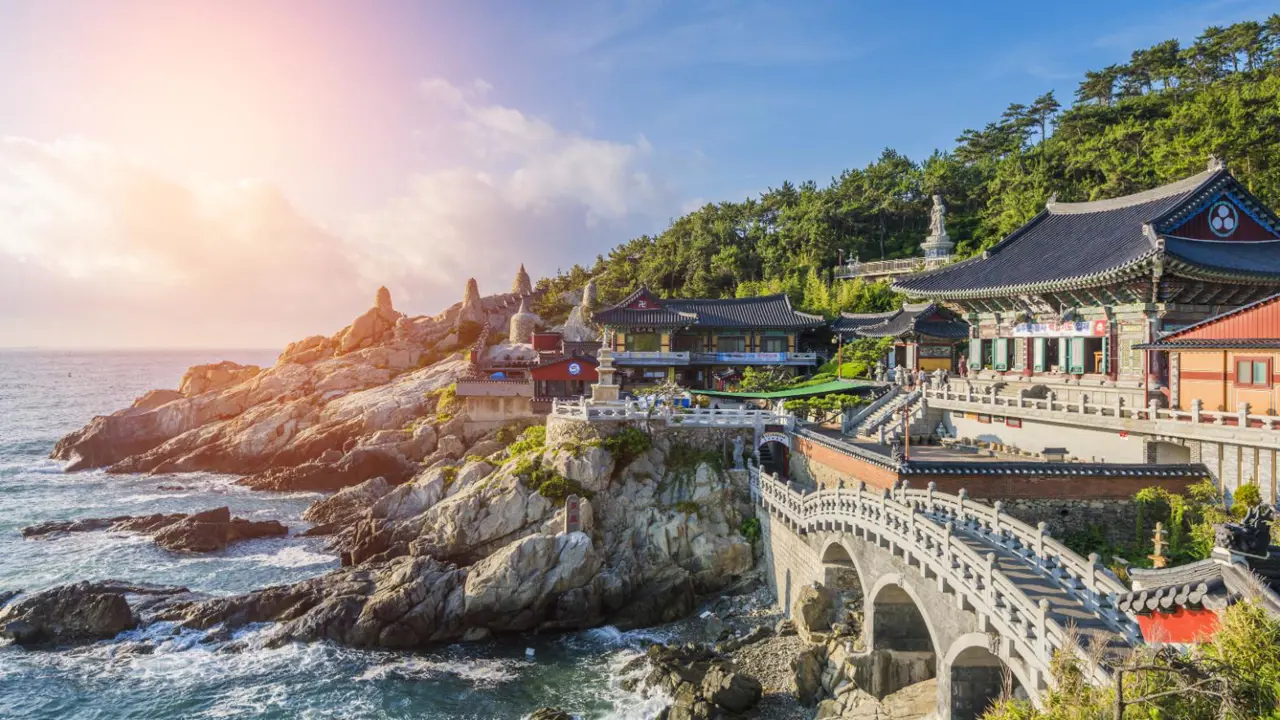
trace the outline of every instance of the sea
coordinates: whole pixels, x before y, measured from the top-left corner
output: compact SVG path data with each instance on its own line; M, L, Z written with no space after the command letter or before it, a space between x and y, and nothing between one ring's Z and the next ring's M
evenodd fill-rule
M189 365L226 360L270 366L274 351L90 351L0 350L0 590L35 591L75 581L112 579L177 586L214 595L234 594L318 576L339 567L338 557L326 550L324 539L296 536L308 527L300 515L321 494L256 492L234 485L235 476L206 473L159 475L109 475L99 470L68 473L49 456L57 440L97 416L123 408L150 388L175 388ZM517 636L491 642L451 645L414 652L359 650L326 643L298 643L270 649L261 641L270 627L249 627L234 635L235 646L205 641L204 634L162 624L94 644L68 649L26 650L0 639L0 718L522 718L541 706L557 706L580 718L642 719L657 715L663 698L639 696L622 690L618 670L641 652L644 641L668 639L661 630L622 633L609 627L571 634ZM279 520L291 529L289 537L246 541L214 555L184 555L159 549L146 537L99 531L24 541L20 528L51 520L198 511L226 505L239 517Z

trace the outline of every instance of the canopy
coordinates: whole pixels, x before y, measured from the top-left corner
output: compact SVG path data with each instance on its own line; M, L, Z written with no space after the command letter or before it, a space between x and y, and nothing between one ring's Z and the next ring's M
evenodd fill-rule
M872 381L858 380L834 380L822 384L785 390L766 392L729 392L691 389L689 392L695 395L747 400L752 399L791 399L854 390L874 385Z

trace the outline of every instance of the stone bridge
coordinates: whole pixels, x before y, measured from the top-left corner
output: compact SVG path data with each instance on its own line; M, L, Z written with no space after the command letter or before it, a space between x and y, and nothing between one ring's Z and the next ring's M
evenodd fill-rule
M1093 555L1083 559L1049 535L1042 524L1035 528L1003 513L1000 502L990 506L970 500L964 490L954 496L927 489L868 490L864 485L802 493L768 473L751 470L751 494L760 511L766 559L775 596L787 611L803 586L818 582L862 599L865 653L877 652L889 659L872 693L881 696L933 675L938 679L937 717L964 720L975 718L1003 692L1013 687L1037 704L1052 682L1048 667L1056 650L1076 653L1093 682L1106 682L1110 675L1103 655L1141 641L1136 622L1116 607L1116 596L1128 591ZM913 663L917 671L894 671L893 662ZM927 671L920 676L922 653Z

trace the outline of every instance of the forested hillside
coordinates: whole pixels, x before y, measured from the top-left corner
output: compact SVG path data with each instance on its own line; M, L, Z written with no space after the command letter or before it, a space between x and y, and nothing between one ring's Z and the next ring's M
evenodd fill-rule
M1170 182L1203 170L1210 155L1217 155L1262 200L1280 205L1280 13L1262 22L1244 22L1228 27L1210 27L1188 47L1173 39L1133 52L1129 63L1087 72L1068 108L1050 92L1024 103L1015 102L984 128L962 130L955 147L916 161L888 147L870 166L847 170L827 184L785 182L753 199L708 205L679 218L659 235L638 237L617 247L588 267L577 266L542 285L558 291L582 286L588 275L596 276L602 301L613 301L641 283L666 296L728 297L787 291L797 307L814 312L887 310L896 301L884 286L829 282L841 252L867 260L913 256L927 230L931 194L942 194L948 207L948 230L963 256L991 245L1039 211L1052 194L1066 202L1119 196Z

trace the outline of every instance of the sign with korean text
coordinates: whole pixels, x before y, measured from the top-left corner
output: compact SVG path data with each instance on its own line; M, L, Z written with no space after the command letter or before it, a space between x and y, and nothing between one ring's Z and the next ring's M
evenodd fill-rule
M1018 337L1104 337L1107 333L1107 320L1101 320L1070 322L1050 323L1021 323L1014 326L1013 331L1013 336Z
M565 511L564 532L569 533L577 532L581 531L581 511L580 498L575 495L569 495L566 499Z
M789 448L790 448L790 440L788 435L784 432L764 432L761 436L759 445L762 446L770 442L778 442Z

